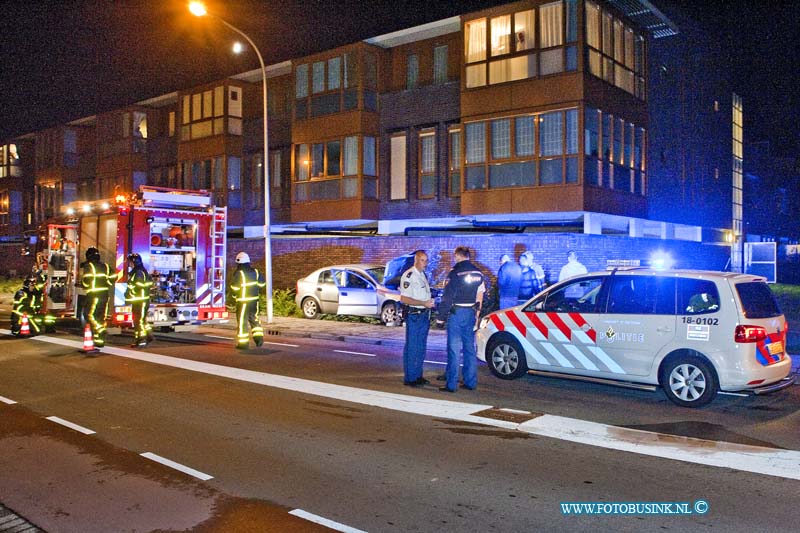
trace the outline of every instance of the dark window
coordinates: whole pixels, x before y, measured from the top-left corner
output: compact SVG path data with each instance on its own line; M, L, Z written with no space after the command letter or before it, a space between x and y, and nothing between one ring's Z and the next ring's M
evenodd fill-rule
M574 312L591 313L600 312L603 307L600 297L603 278L579 278L547 294L543 303L539 309L536 308L542 303L541 297L536 299L524 310L528 312L539 310L547 312Z
M719 310L720 299L716 286L712 281L697 279L678 279L678 313L691 315L713 313Z
M649 276L622 276L611 277L611 286L607 312L623 314L648 314L671 315L675 314L675 280L669 277Z
M751 319L770 318L778 316L782 314L778 303L774 295L765 282L746 282L736 284L735 286L740 299L745 317Z

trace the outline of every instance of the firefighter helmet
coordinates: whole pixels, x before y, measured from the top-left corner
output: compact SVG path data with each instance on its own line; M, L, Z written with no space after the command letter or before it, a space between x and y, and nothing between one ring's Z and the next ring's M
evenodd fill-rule
M236 255L235 262L238 264L245 264L250 263L250 259L249 255L245 252L240 252Z
M95 247L91 247L86 250L85 255L87 261L99 261L100 259L100 255L99 250Z
M131 262L136 268L143 268L143 262L141 257L140 254L136 253L132 253L127 256L127 260Z
M23 287L26 289L33 287L34 283L35 280L31 277L26 277L23 283Z

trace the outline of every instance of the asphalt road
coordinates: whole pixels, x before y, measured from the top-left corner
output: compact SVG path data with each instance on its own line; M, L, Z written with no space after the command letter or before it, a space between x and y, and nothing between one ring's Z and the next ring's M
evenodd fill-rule
M660 433L666 448L680 448L680 436L701 437L711 453L715 440L789 451L800 451L800 386L765 397L723 396L703 410L679 409L660 394L530 376L510 383L495 379L482 366L477 390L448 395L431 386L416 389L402 386L401 354L396 348L304 339L268 338L276 343L243 352L234 351L229 340L187 333L154 342L146 351L189 362L200 371L115 355L85 356L72 346L0 336L0 400L0 445L0 501L47 531L227 531L312 530L314 523L291 514L307 513L336 522L341 530L388 531L525 531L545 529L634 531L667 528L693 529L720 528L727 531L794 530L793 495L800 494L800 480L639 454L537 435L503 425L475 422L451 414L464 405L512 409L498 418L527 420L544 414ZM706 514L630 516L564 516L561 502L691 502L708 501ZM425 373L430 379L441 370L444 354L430 352ZM189 474L158 464L151 453L192 469ZM126 338L114 338L110 344L124 346Z

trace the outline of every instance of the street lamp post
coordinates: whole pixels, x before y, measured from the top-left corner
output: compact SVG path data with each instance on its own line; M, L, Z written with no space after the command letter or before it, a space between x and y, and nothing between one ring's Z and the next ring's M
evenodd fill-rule
M263 159L262 163L264 170L264 228L265 262L266 295L267 309L267 323L272 324L273 318L272 266L270 232L270 191L269 168L268 135L267 79L265 63L259 49L247 34L218 16L209 13L202 2L190 2L189 7L190 12L198 17L208 15L214 18L245 39L256 53L260 66L262 78L263 124Z

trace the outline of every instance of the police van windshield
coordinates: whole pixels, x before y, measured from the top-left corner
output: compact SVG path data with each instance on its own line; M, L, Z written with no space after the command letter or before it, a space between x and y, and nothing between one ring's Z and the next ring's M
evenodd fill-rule
M776 317L782 314L778 302L766 283L762 282L743 282L735 285L738 294L742 304L743 312L746 318L755 319Z

